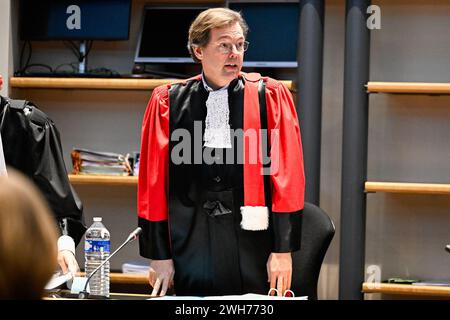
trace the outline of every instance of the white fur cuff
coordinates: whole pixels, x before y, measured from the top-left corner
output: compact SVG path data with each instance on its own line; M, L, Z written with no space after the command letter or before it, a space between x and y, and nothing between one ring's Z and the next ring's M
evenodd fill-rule
M241 228L245 230L256 231L266 230L269 225L269 215L268 208L264 206L244 206L240 208L241 210L242 219L241 224Z

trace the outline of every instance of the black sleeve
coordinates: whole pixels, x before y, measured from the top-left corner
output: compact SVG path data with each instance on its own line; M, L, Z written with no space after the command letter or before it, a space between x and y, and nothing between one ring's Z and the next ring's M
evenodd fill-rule
M25 109L25 114L28 119L27 138L28 149L30 152L29 172L32 174L32 178L46 198L56 218L61 234L71 236L74 240L77 246L86 229L84 224L82 203L69 181L67 171L65 166L59 132L51 119L44 113L32 105L31 107Z
M140 255L146 258L151 259L160 260L171 259L172 257L169 238L169 229L168 220L158 221L157 222L149 221L143 218L139 217L138 220L138 225L144 230L139 238L139 247Z
M272 251L280 253L287 252L293 252L301 249L301 244L302 225L303 215L303 210L291 213L279 213L271 214L272 222L273 242L273 246Z

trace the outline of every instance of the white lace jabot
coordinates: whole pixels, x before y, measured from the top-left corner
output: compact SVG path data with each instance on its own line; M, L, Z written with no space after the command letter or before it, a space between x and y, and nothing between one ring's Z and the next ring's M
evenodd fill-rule
M228 91L228 86L222 88L218 90L214 90L208 86L202 75L202 80L206 90L210 93L206 102L207 114L205 123L204 142L204 146L212 148L232 148L231 141L229 118Z

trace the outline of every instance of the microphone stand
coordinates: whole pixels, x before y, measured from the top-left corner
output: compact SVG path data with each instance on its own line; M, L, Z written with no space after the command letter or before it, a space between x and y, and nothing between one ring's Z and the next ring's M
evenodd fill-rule
M87 279L85 284L83 290L79 292L78 298L81 299L87 299L89 296L89 292L87 292L87 287L89 283L90 280L94 274L120 250L126 245L137 238L140 233L142 232L142 228L138 227L138 228L134 230L122 244L104 261L96 268L94 269Z

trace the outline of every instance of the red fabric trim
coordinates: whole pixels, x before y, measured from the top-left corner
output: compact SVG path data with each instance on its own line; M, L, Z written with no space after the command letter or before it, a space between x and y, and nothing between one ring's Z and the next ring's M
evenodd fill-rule
M249 73L241 72L239 75L243 77L244 77L245 80L252 82L259 82L259 81L262 77L261 78L261 74L253 72L254 73Z
M244 163L243 167L244 173L244 206L265 206L264 193L264 184L262 172L261 150L260 119L260 114L258 92L258 86L257 82L246 81L244 89ZM246 138L247 134L251 139ZM255 140L258 143L255 145ZM256 133L256 140L254 139Z
M300 128L295 107L292 96L289 90L281 83L269 78L266 83L266 99L269 129L276 129L274 132L269 131L271 146L271 166L272 210L273 213L289 213L301 210L304 206L305 181L303 157ZM275 142L279 146L274 146Z
M149 102L143 119L139 173L138 184L138 216L149 221L161 221L168 219L168 168L169 160L168 156L169 134L169 107L168 86L162 86L155 89Z

